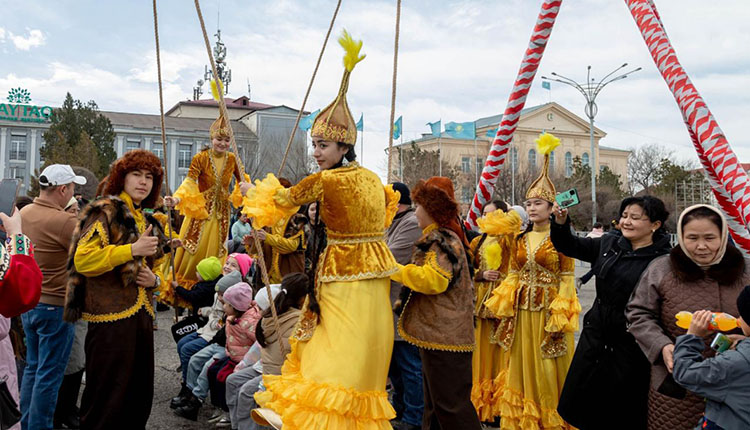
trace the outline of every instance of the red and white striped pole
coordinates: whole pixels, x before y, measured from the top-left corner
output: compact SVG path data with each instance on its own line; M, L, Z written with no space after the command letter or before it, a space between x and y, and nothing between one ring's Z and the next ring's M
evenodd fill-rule
M562 0L544 0L527 49L523 59L502 119L492 144L486 161L465 223L467 228L477 229L476 219L481 216L481 210L485 203L491 199L501 166L504 162L522 110L548 41L562 2Z
M750 223L750 182L726 138L704 101L680 64L659 16L653 0L625 0L656 65L674 96L681 111L690 136L717 200L727 219L733 239L746 256L750 256L750 234L746 226Z

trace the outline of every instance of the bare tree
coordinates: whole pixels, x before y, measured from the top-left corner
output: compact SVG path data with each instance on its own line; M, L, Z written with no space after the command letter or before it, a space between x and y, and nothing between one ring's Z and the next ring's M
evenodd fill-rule
M672 160L672 152L660 145L653 143L636 148L632 148L628 163L628 181L629 191L632 196L641 190L645 190L646 194L650 193L652 187L657 184L658 174L663 160Z
M277 174L282 161L288 140L288 136L284 136L282 132L264 135L262 140L243 145L240 149L241 156L245 164L246 172L253 179L261 179L269 173ZM293 183L296 183L313 172L312 156L308 153L308 148L303 142L296 140L292 145L281 176L285 177Z

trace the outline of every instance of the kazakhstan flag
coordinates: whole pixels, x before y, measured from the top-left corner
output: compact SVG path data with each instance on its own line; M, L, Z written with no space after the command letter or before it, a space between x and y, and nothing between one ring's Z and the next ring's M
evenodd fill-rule
M299 124L299 128L305 131L309 131L313 124L315 119L320 112L320 109L319 109L307 116L301 119Z
M436 122L428 123L426 124L430 126L432 135L435 137L439 137L441 133L441 119Z
M400 117L394 122L393 133L393 139L399 139L402 133L402 116L398 116Z
M450 122L445 125L445 131L449 136L460 139L472 139L472 140L476 137L475 130L475 122L468 122L460 123Z
M363 131L363 113L362 113L360 118L358 122L356 124L356 130L359 131Z

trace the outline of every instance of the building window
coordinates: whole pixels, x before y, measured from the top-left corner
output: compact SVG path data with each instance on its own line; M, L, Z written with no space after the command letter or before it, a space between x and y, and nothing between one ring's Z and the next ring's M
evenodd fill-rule
M178 168L189 168L192 156L192 144L182 144L182 142L179 146L179 155Z
M483 169L484 165L484 161L482 158L478 157L476 159L476 171L481 173Z
M582 165L587 166L589 166L589 154L586 152L585 151L582 155Z
M26 161L27 157L26 135L11 135L10 148L10 152L9 161Z
M549 172L554 173L555 156L555 152L553 151L551 151L549 157Z
M530 149L528 155L529 168L530 167L536 167L537 163L537 154L535 150L536 149Z
M565 155L565 176L568 177L572 176L573 171L572 160L572 155L570 152L566 152Z
M471 161L470 157L462 157L461 168L462 172L467 173L471 171L470 167Z
M163 158L163 146L161 142L153 142L151 146L151 150L160 160L163 164L164 159Z
M517 170L518 164L518 158L517 149L512 147L511 152L511 166L514 171Z
M22 181L26 180L25 179L25 171L24 167L20 166L14 166L10 168L10 178L13 179L18 179Z
M128 152L140 148L141 140L138 138L128 138L126 141L125 148L125 152Z
M462 186L462 202L465 203L469 203L471 200L473 196L473 190L471 187L467 186Z
M180 174L178 178L178 184L182 184L187 176L186 174Z

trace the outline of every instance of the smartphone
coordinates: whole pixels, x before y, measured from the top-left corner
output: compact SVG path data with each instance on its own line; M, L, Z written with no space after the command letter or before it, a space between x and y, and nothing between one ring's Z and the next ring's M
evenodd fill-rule
M714 349L717 353L721 353L729 349L732 344L732 340L726 335L722 333L717 333L710 345L712 349Z
M580 203L578 194L576 189L574 188L569 190L562 192L556 195L556 200L558 204L562 208L569 208L576 205Z
M0 212L4 212L7 216L11 216L13 212L20 187L20 179L3 179L0 182Z

